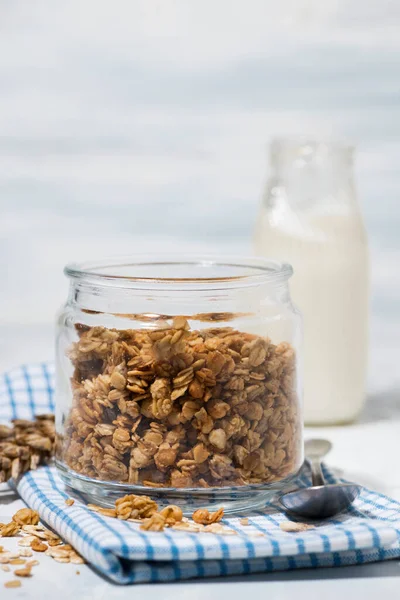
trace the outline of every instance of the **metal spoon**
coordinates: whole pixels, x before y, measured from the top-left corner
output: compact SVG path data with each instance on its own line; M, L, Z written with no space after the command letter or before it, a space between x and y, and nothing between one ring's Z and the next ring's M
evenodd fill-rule
M321 467L321 460L331 449L332 445L328 440L318 439L312 439L305 442L305 454L311 466L312 487L304 488L283 494L278 500L285 510L299 517L313 519L322 519L330 517L343 511L356 499L361 490L361 486L354 484L325 484Z

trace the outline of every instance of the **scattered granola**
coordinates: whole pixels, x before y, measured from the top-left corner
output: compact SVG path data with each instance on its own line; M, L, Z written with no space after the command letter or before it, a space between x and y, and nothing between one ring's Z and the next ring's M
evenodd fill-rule
M162 531L167 527L177 530L194 533L198 533L202 532L229 535L237 535L236 531L226 527L219 522L222 518L225 510L221 508L212 513L205 509L200 509L194 512L192 516L194 520L190 520L183 516L181 508L175 505L169 505L158 511L158 505L152 500L145 496L141 496L129 495L117 500L116 503L116 514L110 516L121 518L132 522L139 523L142 530L157 531ZM147 516L146 510L142 510L141 514L137 512L135 517L126 516L132 514L132 506L139 506L139 499L146 499L141 505L147 506L151 516ZM99 512L101 507L91 504L86 506L95 512Z
M2 567L1 567L4 572L10 572L10 567L7 565L2 565Z
M74 504L75 500L72 498L68 498L65 500L65 504L68 506L72 506Z
M216 512L212 513L205 509L199 509L194 512L192 516L193 521L200 524L208 525L219 522L222 518L224 514L224 509L220 507Z
M54 449L55 435L54 415L37 415L34 421L19 419L14 419L11 426L0 425L0 483L8 481L11 477L16 479L21 475L31 469L36 469L39 465L47 464L52 457Z
M240 524L243 526L248 526L250 523L248 518L241 518L240 520Z
M295 353L288 343L273 344L269 339L225 327L191 330L185 317L176 317L169 323L160 316L159 329L121 330L75 325L80 339L68 351L75 370L71 382L73 403L66 422L64 435L59 435L57 455L70 469L91 478L146 485L150 487L205 487L254 484L277 481L296 471L301 461L301 425L296 388ZM117 508L118 518L127 519L126 512Z
M289 532L300 532L315 528L315 525L304 523L302 522L284 521L280 523L280 528L282 531Z

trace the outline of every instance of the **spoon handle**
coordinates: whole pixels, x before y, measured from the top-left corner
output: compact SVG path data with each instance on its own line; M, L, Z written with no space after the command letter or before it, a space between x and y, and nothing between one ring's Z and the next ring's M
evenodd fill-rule
M321 465L320 461L317 459L310 459L311 465L312 486L321 486L325 485L324 477L323 477Z

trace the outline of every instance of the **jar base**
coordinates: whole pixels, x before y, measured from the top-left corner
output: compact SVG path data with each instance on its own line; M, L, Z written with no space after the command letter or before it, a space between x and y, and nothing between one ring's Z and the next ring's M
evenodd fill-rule
M226 515L243 514L255 510L259 510L266 506L275 496L283 491L295 479L302 467L295 473L277 482L268 484L255 484L243 486L204 488L154 488L147 486L112 482L98 481L71 471L64 464L57 461L56 466L60 477L67 486L80 495L85 502L96 504L103 507L114 507L116 500L127 494L147 495L157 502L160 508L172 504L179 506L185 516L191 516L194 511L200 508L206 509L210 512L222 507Z

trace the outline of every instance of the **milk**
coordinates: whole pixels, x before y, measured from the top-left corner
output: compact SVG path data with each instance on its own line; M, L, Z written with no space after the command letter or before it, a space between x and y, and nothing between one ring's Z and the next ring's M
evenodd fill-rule
M342 186L336 194L328 194L325 185L320 200L317 193L323 189L318 183L314 194L311 175L307 171L307 186L299 186L304 182L301 174L297 173L295 178L290 177L290 184L285 185L285 180L276 180L268 187L267 196L258 219L255 238L255 250L258 255L287 261L293 265L294 273L290 287L293 301L302 312L304 321L304 410L305 422L309 424L335 424L353 421L361 411L365 398L368 337L368 257L366 237L361 217L352 190L352 186Z

